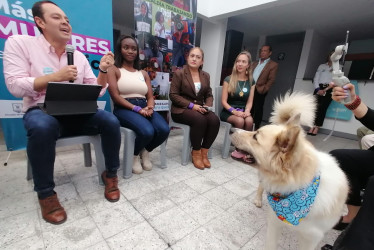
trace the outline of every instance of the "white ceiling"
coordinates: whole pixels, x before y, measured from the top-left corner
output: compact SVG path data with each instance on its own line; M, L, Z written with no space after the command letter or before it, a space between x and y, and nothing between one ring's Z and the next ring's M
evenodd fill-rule
M244 32L247 45L252 43L256 44L260 35L274 35L292 33L304 31L308 29L313 29L318 33L333 42L339 42L344 41L346 30L350 30L350 40L357 40L361 39L374 38L374 0L280 0L262 5L210 18L213 21L228 17L228 29L232 29ZM113 20L115 24L133 27L133 0L112 0L113 4ZM197 0L199 5L199 1L207 1L205 0ZM226 4L229 1L225 0Z
M356 40L370 38L374 38L374 0L302 0L289 2L281 0L274 3L265 4L261 10L250 10L246 13L229 18L228 25L228 29L232 29L244 32L247 42L258 41L258 36L263 35L275 35L299 32L312 29L329 40L335 42L340 42L345 40L346 30L350 30L350 40Z

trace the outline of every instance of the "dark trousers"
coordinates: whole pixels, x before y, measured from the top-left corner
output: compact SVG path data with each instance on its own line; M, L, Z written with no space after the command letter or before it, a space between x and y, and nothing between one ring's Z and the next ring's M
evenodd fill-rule
M267 93L261 94L258 92L256 88L255 89L253 103L251 111L251 115L253 116L255 127L255 129L258 129L260 126L262 121L263 113L263 108L265 100Z
M119 152L121 140L120 129L120 125L118 119L111 113L103 110L99 110L94 114L90 115L68 116L53 117L45 113L38 108L34 108L26 112L23 119L28 138L27 149L27 154L31 164L34 183L34 189L38 194L39 197L47 197L53 194L53 190L55 186L53 175L54 173L55 151L56 142L58 138L62 137L82 135L93 135L100 134L103 153L104 155L106 168L108 172L115 173L119 167Z
M114 113L120 122L121 126L128 128L134 131L136 135L134 153L134 155L139 155L140 151L145 148L149 152L151 151L163 143L168 137L170 130L168 125L164 118L160 114L155 111L151 117L145 117L131 110L125 109L119 106L115 105L113 113ZM143 108L147 105L146 99L142 98L132 98L127 100L133 104Z
M179 114L171 114L173 121L184 124L189 125L191 130L190 133L190 137L192 148L195 150L199 150L203 148L209 149L213 143L219 131L220 123L219 117L215 115L214 112L209 112L205 114L202 114L194 110L186 109L183 113Z
M317 107L315 120L314 125L320 127L322 126L326 115L327 110L332 100L331 95L332 90L328 90L325 96L316 95L317 97Z
M336 158L341 168L344 172L349 180L350 186L350 192L348 196L347 204L357 206L361 206L361 200L360 193L361 189L365 189L367 185L370 176L374 176L374 151L370 150L350 149L338 149L330 152L330 154Z
M362 207L360 209L357 215L346 230L339 236L334 245L333 250L359 250L374 249L374 189L374 176L371 176L366 187L363 199Z

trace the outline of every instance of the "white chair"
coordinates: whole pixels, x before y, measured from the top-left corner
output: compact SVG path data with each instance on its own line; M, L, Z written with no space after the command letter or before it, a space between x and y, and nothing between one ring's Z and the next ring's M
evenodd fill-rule
M121 126L120 131L124 134L124 138L123 161L123 178L127 179L132 177L132 168L134 155L134 151L136 135L134 131L130 129ZM166 160L166 141L164 141L160 146L160 151L161 149L160 156L161 166L159 167L163 169L167 167Z
M189 126L185 124L174 122L171 116L171 112L169 111L168 114L169 125L170 129L172 127L178 127L182 129L183 131L182 153L181 158L181 165L183 165L183 166L187 165L190 160L191 156L190 155L191 150L190 135L190 126ZM211 159L212 157L212 152L211 147L208 152L208 158ZM169 107L170 111L171 107L171 101L169 97L168 101Z
M224 137L222 149L222 158L226 159L229 156L230 144L231 146L230 131L232 127L232 126L230 123L222 121L220 121L220 125L224 127ZM219 116L222 109L223 108L221 100L222 94L222 86L217 86L215 89L215 112L217 116Z
M90 143L94 145L96 160L96 164L99 181L100 185L104 185L103 184L101 177L102 172L105 171L105 163L101 145L101 139L100 135L95 135L91 136L78 136L61 138L56 141L56 147L60 147L73 145L78 144L83 144L85 166L89 168L92 164L90 145ZM32 173L31 165L29 159L27 159L27 174L26 179L29 180L33 178Z

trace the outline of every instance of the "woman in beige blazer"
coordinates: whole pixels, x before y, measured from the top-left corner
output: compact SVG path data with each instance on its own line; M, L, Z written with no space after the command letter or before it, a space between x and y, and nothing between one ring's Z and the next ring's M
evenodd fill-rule
M175 72L171 83L169 95L172 102L171 109L171 113L172 119L176 122L188 125L191 127L190 137L192 148L192 160L195 167L202 170L211 166L207 156L209 149L213 143L218 133L220 124L220 120L211 110L213 103L213 99L212 90L210 86L210 77L208 73L201 70L203 64L204 54L201 48L196 47L191 49L187 58L187 64L182 69Z

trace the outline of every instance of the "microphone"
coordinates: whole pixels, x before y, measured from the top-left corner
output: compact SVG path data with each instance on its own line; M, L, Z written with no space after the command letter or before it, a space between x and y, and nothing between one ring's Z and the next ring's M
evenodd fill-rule
M74 65L74 53L75 49L73 45L68 45L70 44L66 45L65 49L67 54L67 64L70 65ZM69 82L73 83L75 81L73 80L69 80Z

